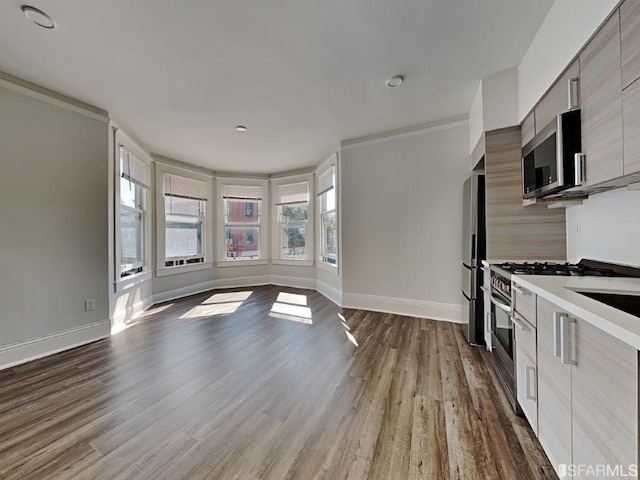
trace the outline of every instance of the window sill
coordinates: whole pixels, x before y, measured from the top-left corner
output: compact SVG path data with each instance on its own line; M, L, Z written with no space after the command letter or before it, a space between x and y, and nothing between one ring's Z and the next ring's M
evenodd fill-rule
M121 278L114 283L116 292L121 292L129 289L146 282L151 280L152 276L151 271L144 271L137 274L126 277Z
M267 265L269 260L263 259L250 259L248 260L228 260L217 262L216 266L220 268L239 266L256 265Z
M212 269L213 263L211 262L201 263L184 265L173 267L164 267L156 269L156 277L160 277L191 272L196 271L208 269Z
M318 261L317 265L319 269L332 273L337 275L339 273L337 265L327 263L322 261Z
M275 265L298 266L314 266L314 261L312 260L302 259L298 260L292 259L273 259L271 263Z

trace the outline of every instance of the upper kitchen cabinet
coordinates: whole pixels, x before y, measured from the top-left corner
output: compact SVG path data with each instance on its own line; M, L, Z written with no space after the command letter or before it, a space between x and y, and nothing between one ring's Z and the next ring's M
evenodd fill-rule
M621 54L622 88L624 89L640 77L640 0L627 0L620 5Z
M580 75L580 65L578 60L575 60L552 86L538 104L535 109L535 120L536 132L540 131L561 113L570 109L569 102L569 83L572 78L578 78Z
M634 173L640 172L640 81L636 81L630 85L622 92L623 100L624 144L624 174L627 175Z
M565 212L561 209L547 209L545 205L533 205L525 208L522 204L521 128L517 126L488 131L484 133L486 192L486 237L487 259L536 260L542 259L561 260L566 259L566 235Z
M582 114L582 149L586 156L586 186L592 186L619 177L623 175L622 108L620 55L620 17L616 11L598 32L580 54L580 94Z
M523 121L521 127L521 143L523 147L530 141L534 138L535 134L535 113L533 110Z
M620 6L621 36L622 80L623 94L622 92L624 161L623 170L625 175L640 172L640 81L637 81L640 76L640 0L627 0Z

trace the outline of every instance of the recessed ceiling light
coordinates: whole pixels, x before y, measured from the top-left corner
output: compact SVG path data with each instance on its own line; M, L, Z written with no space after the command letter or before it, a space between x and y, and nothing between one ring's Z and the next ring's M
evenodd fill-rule
M55 25L54 21L44 12L34 7L26 5L22 5L21 9L26 16L28 18L37 25L47 29L54 29Z
M247 127L240 125L238 126L236 126L236 131L241 132L245 132L247 131Z
M387 81L387 86L392 88L401 85L404 79L405 78L401 75L396 75L392 77Z

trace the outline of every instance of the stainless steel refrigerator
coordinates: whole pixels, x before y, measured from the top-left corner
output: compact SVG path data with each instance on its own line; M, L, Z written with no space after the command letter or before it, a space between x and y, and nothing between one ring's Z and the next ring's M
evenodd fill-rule
M484 346L483 296L481 288L483 279L481 267L481 261L486 258L485 193L485 177L481 174L475 174L465 181L463 191L463 219L462 280L462 301L464 306L463 317L468 318L468 322L464 329L465 335L468 342L473 345Z

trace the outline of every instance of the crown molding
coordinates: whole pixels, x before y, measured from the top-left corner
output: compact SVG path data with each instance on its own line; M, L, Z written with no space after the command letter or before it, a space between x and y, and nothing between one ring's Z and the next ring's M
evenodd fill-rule
M341 142L341 149L344 150L351 148L368 145L405 138L416 136L468 125L469 121L467 114L459 116L437 121L402 128L370 135L345 140Z

